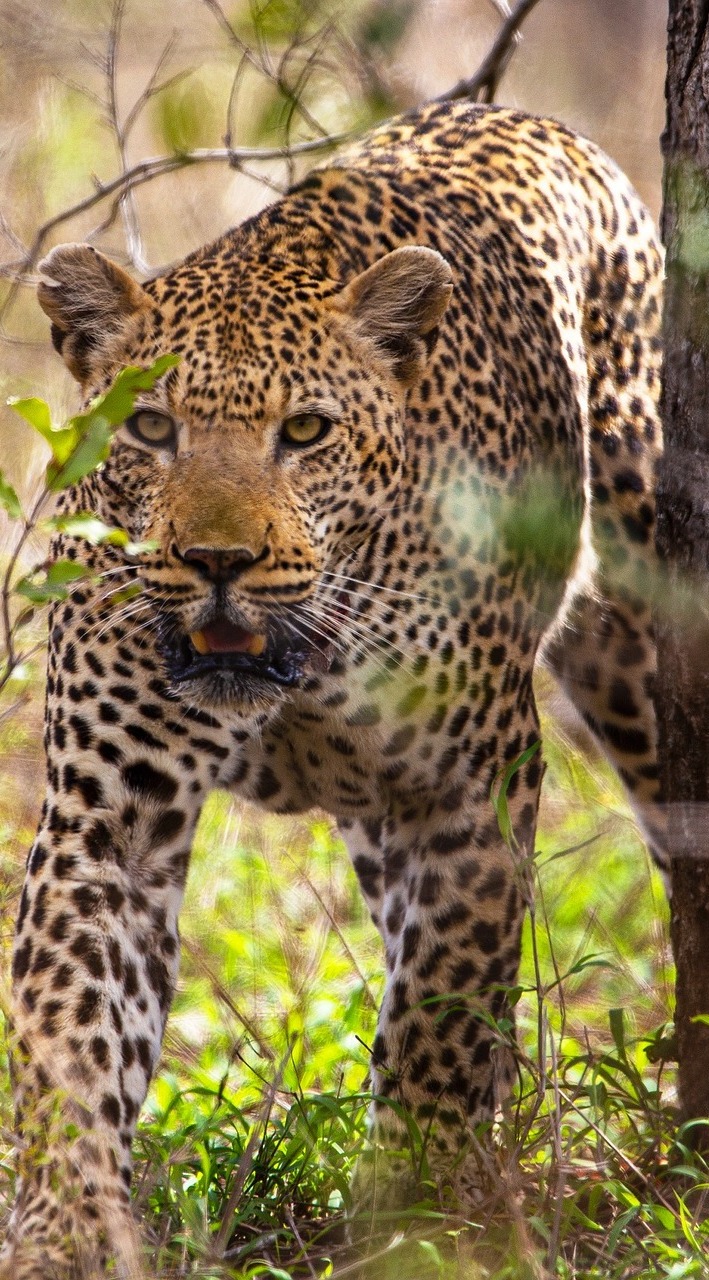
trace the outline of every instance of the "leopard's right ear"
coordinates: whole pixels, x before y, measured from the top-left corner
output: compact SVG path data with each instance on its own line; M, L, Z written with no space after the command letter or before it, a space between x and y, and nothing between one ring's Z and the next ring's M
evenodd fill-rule
M84 383L89 377L92 365L106 340L118 335L137 313L148 310L151 304L147 294L124 270L87 244L67 244L56 246L38 266L41 278L38 290L38 302L51 321L53 344L79 382Z

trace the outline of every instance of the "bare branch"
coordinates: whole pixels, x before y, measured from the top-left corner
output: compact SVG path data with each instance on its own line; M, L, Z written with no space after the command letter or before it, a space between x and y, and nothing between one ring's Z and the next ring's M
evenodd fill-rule
M7 220L4 214L0 210L0 233L12 246L15 252L22 257L27 254L27 248L14 231Z
M121 121L118 100L118 49L126 0L114 0L106 52L102 56L86 47L85 54L103 72L106 82L105 120L115 134L122 172L106 183L94 178L94 191L45 221L37 231L29 248L20 243L2 218L0 232L11 244L17 256L0 267L0 275L13 281L0 313L0 326L13 305L23 278L32 272L53 231L105 201L110 201L107 214L85 237L94 241L121 216L125 227L129 257L142 273L146 271L134 197L135 190L146 182L197 164L223 163L258 180L280 195L282 184L246 167L257 162L279 160L286 164L289 181L293 175L293 161L299 156L336 146L350 135L329 135L300 100L303 88L315 68L323 64L323 50L330 38L356 56L357 47L345 40L333 20L309 35L301 26L276 62L271 49L259 38L258 52L249 47L226 16L219 0L202 0L240 56L230 92L224 148L204 148L145 159L130 166L125 143L147 101L190 72L181 72L161 82L159 77L174 47L175 35L167 41L144 88ZM320 136L306 141L275 147L235 148L232 144L236 99L243 74L247 64L269 79L287 99L287 133L297 111ZM519 0L511 10L509 0L489 0L497 11L506 15L489 50L476 73L439 97L438 101L467 98L490 101L519 40L521 24L539 0Z
M126 172L128 165L126 143L126 131L120 121L118 102L118 49L125 4L125 0L114 0L108 43L106 66L107 92L109 122L114 132L119 153L122 172ZM119 197L119 211L123 220L128 251L130 260L140 272L146 273L147 269L134 194L133 185L127 185Z
M128 112L122 128L123 138L127 139L137 119L149 100L189 76L191 72L188 68L178 72L158 84L158 77L169 58L175 46L177 35L173 32L164 47L145 87Z
M107 183L98 183L94 192L47 220L38 230L24 259L0 268L0 275L11 276L21 273L26 274L33 269L50 234L60 226L114 195L121 197L124 193L158 177L195 165L207 163L225 163L240 171L248 163L280 160L286 162L291 158L312 153L339 145L351 136L343 133L299 142L286 147L204 148L167 156L154 157L137 163ZM2 310L6 312L10 298Z
M518 0L518 2L501 25L489 50L479 67L472 77L461 81L454 87L438 97L436 101L442 102L469 98L474 101L480 101L488 103L493 101L501 78L507 67L520 37L520 27L528 15L537 4L539 0ZM499 9L499 3L494 5Z
M286 98L289 104L287 130L289 134L293 117L297 111L313 131L325 137L328 131L322 126L302 102L301 95L311 74L317 66L323 49L337 28L334 18L312 36L299 43L294 40L284 52L279 65L276 82L279 90ZM305 50L310 42L315 46L305 58L294 85L289 84L286 76L288 65L296 51Z
M233 123L236 113L236 106L241 85L248 62L246 54L242 53L233 78L227 108L227 114L226 131L223 140L226 147L231 149L233 141Z
M107 68L107 62L106 55L93 49L84 42L80 42L80 48L82 53L87 60L92 64L105 76Z
M258 71L272 79L272 70L266 63L260 62L250 47L238 34L227 18L217 0L202 0L205 5L215 17L218 23L230 41L235 45L246 60Z
M239 50L241 57L230 96L226 137L231 139L236 79L241 76L243 61L247 62L265 78L274 84L290 105L289 120L294 110L299 112L310 129L326 138L328 131L316 120L300 99L298 93L288 82L285 71L296 50L303 48L314 39L319 41L322 33L328 34L334 25L332 20L313 36L302 36L302 28L296 29L288 46L281 55L277 68L274 64L270 49L259 36L259 52L258 57L239 35L226 16L218 0L203 0L204 4L214 16L231 43ZM306 61L307 67L312 60L309 56Z

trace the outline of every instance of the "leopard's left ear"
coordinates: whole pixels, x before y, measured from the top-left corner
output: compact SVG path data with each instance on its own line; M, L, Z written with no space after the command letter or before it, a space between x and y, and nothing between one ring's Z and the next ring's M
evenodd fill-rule
M415 381L434 345L437 328L449 302L453 289L453 276L450 266L440 253L423 246L408 246L394 250L355 278L333 300L331 305L337 310L350 316L359 332L373 341L380 352L390 360L395 376L407 385Z
M38 302L52 323L52 341L75 377L82 383L89 377L92 363L104 342L120 333L136 313L148 310L151 304L146 292L119 266L87 244L64 244L56 247L39 264L40 282L38 288Z

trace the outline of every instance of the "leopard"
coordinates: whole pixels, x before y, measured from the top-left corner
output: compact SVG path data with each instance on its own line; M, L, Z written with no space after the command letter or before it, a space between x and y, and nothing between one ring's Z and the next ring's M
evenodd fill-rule
M158 1058L179 965L179 915L195 825L209 791L221 787L275 815L324 810L339 827L383 946L386 981L371 1058L370 1148L378 1157L355 1176L363 1200L415 1194L421 1165L406 1164L413 1132L421 1135L429 1177L455 1204L471 1203L479 1173L479 1142L510 1086L514 1064L500 1027L516 979L544 761L533 679L539 663L553 674L618 772L658 863L667 864L654 711L654 484L661 443L659 410L662 254L650 216L624 175L598 147L556 121L509 109L448 100L413 110L344 145L273 203L211 244L142 282L89 244L57 245L40 264L39 304L51 322L52 340L90 405L126 366L147 369L168 352L177 360L139 394L102 465L61 496L62 511L93 512L137 547L58 533L51 553L85 569L50 613L45 736L48 787L21 897L13 960L20 1187L5 1247L3 1277L65 1280L120 1255L125 1276L140 1266L130 1199L133 1132Z

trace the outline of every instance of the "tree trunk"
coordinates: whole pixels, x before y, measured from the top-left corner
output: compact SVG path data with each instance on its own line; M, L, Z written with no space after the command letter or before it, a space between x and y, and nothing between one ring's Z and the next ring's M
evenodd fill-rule
M666 448L658 484L657 547L666 564L670 589L658 592L658 678L657 705L664 788L668 807L672 886L672 941L677 969L676 1020L681 1118L687 1120L709 1116L709 1024L694 1019L709 1012L709 0L670 0L668 25L667 122L662 141L664 160L662 233L667 252L667 289L664 320L665 362L662 409ZM709 1147L709 1126L695 1126L688 1137L704 1148Z

